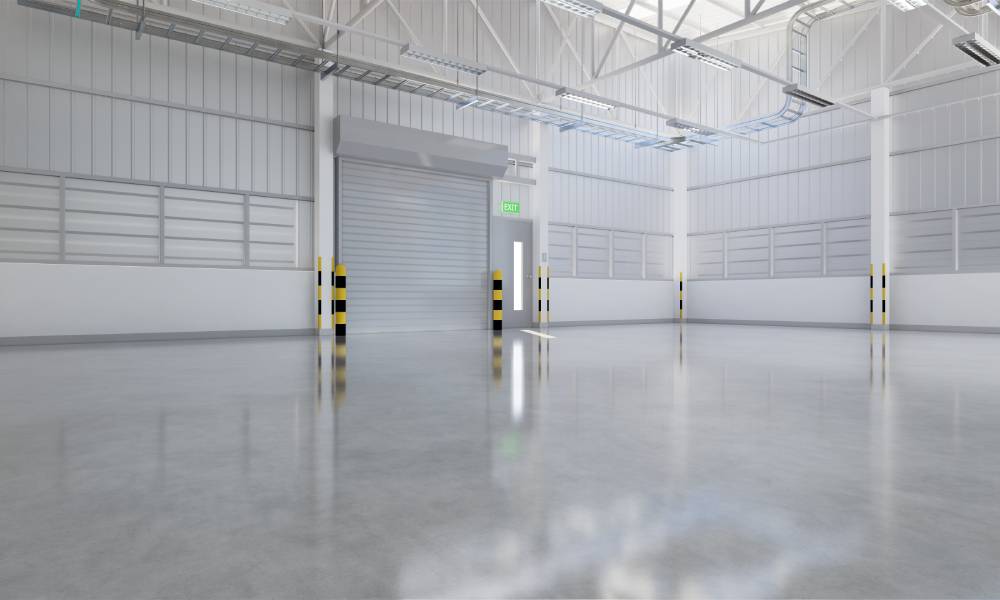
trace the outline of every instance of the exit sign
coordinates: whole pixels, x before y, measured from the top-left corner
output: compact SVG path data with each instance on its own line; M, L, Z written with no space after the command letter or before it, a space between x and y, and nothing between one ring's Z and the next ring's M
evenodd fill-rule
M502 213L507 214L520 214L520 203L511 201L503 201L501 205L501 209Z

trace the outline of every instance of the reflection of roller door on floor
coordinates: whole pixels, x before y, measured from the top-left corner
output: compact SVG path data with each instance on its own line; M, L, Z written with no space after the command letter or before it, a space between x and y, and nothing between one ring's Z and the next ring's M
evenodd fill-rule
M348 313L351 332L476 329L485 327L487 310L485 286L488 240L488 181L435 172L344 160L341 171L341 260L349 270Z

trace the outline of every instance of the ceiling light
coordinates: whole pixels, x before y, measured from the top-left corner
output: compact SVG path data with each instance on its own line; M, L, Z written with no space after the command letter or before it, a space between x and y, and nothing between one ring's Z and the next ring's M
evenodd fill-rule
M903 12L907 12L927 5L926 0L888 0L891 5Z
M672 50L713 67L725 71L731 71L739 67L739 63L732 59L726 58L718 54L714 53L706 47L687 40L682 40L677 42L672 46Z
M992 66L1000 64L1000 52L992 45L976 33L973 33L953 38L953 45L960 50L984 66Z
M415 46L411 44L407 44L400 49L400 55L409 58L437 66L448 68L458 71L478 76L484 74L487 70L484 66L470 61L465 61L456 57L452 57L437 55L425 49Z
M545 3L584 17L592 17L603 12L603 7L600 3L589 0L541 0Z
M564 132L576 129L582 125L582 122L578 121L567 123L559 126L559 131Z
M711 135L715 132L711 130L682 120L674 117L666 122L667 126L699 135Z
M797 84L790 84L783 87L783 93L807 103L821 107L828 107L833 105L833 102L825 99L817 95L805 90Z
M617 106L609 102L598 97L564 87L556 91L556 95L562 99L582 104L588 106L605 110L609 110L613 109Z
M279 7L251 0L195 0L195 1L208 6L275 23L282 25L286 25L291 18L291 13Z

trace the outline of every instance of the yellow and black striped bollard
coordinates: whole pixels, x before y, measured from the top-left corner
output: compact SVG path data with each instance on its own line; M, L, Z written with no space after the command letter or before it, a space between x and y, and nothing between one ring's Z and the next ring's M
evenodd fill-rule
M335 271L335 335L338 337L345 337L347 332L347 272L346 265L337 263Z
M678 295L679 303L679 321L682 321L684 317L684 285L683 272L679 272L679 297Z
M537 268L537 301L538 319L538 323L541 324L544 322L543 306L543 296L542 273L543 268L540 264Z
M492 297L492 329L495 331L502 331L503 311L502 303L503 299L502 284L502 273L500 269L493 272Z
M870 326L874 326L875 320L875 315L874 306L875 298L874 275L875 272L873 263L870 263L869 284L869 320Z
M883 328L887 323L887 264L883 262L882 265L881 298L881 320Z
M551 319L551 312L550 314L551 306L550 304L551 300L551 289L550 285L551 277L551 272L550 267L546 264L546 280L545 284L546 296L545 317L546 323L549 323Z
M322 305L323 295L322 258L317 256L316 263L316 271L317 275L316 286L317 311L316 316L316 323L317 335L322 331Z

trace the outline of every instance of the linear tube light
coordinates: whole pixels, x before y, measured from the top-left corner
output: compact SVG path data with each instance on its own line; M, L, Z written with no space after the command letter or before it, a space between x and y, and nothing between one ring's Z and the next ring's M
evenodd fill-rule
M250 0L195 0L195 1L208 6L263 20L282 25L287 25L291 18L291 13L276 6Z
M740 67L738 63L714 53L706 47L696 44L687 40L682 40L673 45L672 50L688 57L699 61L707 65L723 71L731 71Z
M998 15L1000 15L1000 0L986 0L986 6L993 12Z
M609 102L598 97L564 87L557 90L556 95L565 100L604 110L612 110L617 106Z
M479 64L454 57L437 55L425 49L415 46L411 44L407 44L400 49L400 56L465 73L478 76L486 73L487 69L483 66Z
M828 107L833 105L834 103L810 92L805 90L797 84L792 83L783 87L783 93L807 103L821 107Z
M713 134L715 132L712 131L687 122L677 118L667 120L666 124L667 126L698 135L708 136Z
M960 50L984 66L992 66L1000 64L1000 51L976 33L973 33L953 38L953 45Z
M902 12L907 12L927 5L926 0L888 0L891 5Z
M583 17L593 17L603 12L603 6L596 2L585 0L541 0L545 3L570 12Z

